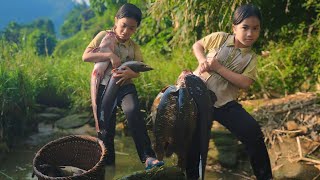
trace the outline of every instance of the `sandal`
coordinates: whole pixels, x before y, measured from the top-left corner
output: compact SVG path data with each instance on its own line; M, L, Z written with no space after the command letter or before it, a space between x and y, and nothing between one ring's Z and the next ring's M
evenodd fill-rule
M146 161L146 166L145 170L148 170L154 167L159 167L164 165L164 162L163 161L159 161L156 163L153 162L157 160L156 158L148 157Z

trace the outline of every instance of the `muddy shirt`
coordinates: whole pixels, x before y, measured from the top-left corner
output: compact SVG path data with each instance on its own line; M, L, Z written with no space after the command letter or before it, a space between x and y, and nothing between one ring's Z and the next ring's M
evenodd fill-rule
M143 61L143 60L140 48L133 40L129 39L123 43L116 41L114 52L120 59L122 64L123 63L132 60L139 61ZM100 43L105 35L106 35L107 31L100 31L90 43L87 47L88 48L95 48L99 47ZM111 62L108 67L100 84L107 85L109 80L111 76L112 67ZM129 81L124 84L132 83L132 80Z
M256 80L257 72L256 65L257 67L257 61L256 54L249 48L234 48L234 35L222 32L215 32L201 39L208 57L216 56L220 64L232 71L250 78L253 80ZM237 100L239 93L239 88L237 87L215 72L211 71L206 73L201 74L201 76L206 82L208 88L216 94L217 100L214 106L216 107L220 107L233 100Z

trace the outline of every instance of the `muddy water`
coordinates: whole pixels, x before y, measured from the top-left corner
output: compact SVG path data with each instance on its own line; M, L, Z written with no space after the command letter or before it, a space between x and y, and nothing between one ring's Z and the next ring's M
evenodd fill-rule
M32 178L32 161L36 152L44 145L52 140L66 135L73 134L79 134L79 132L88 132L87 130L75 131L73 133L61 131L53 130L52 126L50 125L41 124L39 127L39 132L29 137L24 140L17 146L13 148L2 162L0 162L0 180L36 180L36 177ZM139 160L138 156L135 149L133 141L131 137L117 137L115 141L116 147L116 168L106 168L106 175L105 179L108 180L116 179L129 174L133 172L143 170L144 166ZM248 162L244 161L240 169L234 170L230 170L218 168L210 168L213 170L208 170L206 173L205 179L212 180L224 179L228 180L230 179L234 180L241 179L251 179L242 170L248 168ZM173 165L175 158L165 159L165 161L167 166Z

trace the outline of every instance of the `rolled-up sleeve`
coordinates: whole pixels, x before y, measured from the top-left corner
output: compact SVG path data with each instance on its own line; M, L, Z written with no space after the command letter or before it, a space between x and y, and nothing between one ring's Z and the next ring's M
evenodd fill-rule
M256 81L257 77L257 57L258 56L254 55L251 60L247 67L245 69L243 73L241 74L243 75L250 78L251 79L255 81Z

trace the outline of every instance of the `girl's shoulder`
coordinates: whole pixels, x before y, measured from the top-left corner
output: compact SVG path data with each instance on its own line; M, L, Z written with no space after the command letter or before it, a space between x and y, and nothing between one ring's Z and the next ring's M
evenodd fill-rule
M139 46L135 41L130 38L128 41L128 45L129 43L132 47L136 48L140 48L140 44Z
M107 33L114 32L113 30L103 30L99 31L96 35L96 37L102 37L100 36L104 37Z
M210 36L216 38L226 39L227 37L231 35L230 33L222 32L223 31L219 31L217 32L213 32L207 36Z

